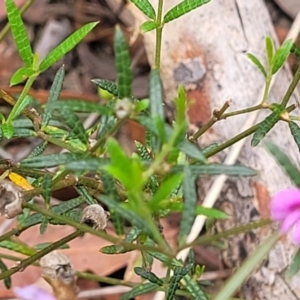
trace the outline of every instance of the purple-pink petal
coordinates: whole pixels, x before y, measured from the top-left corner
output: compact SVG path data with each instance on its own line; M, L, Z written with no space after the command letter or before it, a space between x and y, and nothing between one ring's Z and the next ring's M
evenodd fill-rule
M20 287L16 287L14 290L15 295L21 299L22 300L55 300L55 298L50 294L44 290L38 287L33 285L29 285L29 286Z
M297 209L297 210L290 212L283 221L280 230L283 234L284 233L288 232L296 223L300 221L300 210Z
M300 190L296 189L288 189L280 192L274 197L273 198L271 202L271 214L273 219L278 221L282 220L288 216L291 212L298 208L300 209Z

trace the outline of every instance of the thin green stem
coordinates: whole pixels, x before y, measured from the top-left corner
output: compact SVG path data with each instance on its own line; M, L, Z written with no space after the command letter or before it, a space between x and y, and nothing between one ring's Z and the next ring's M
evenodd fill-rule
M27 9L31 6L34 1L35 0L27 0L22 6L19 10L20 14L21 15L26 12ZM10 29L10 25L8 22L1 31L0 34L0 43L3 40L8 33Z
M294 91L296 87L299 82L300 78L300 64L288 88L281 103L285 108Z
M27 258L23 260L14 267L0 274L0 280L8 277L19 271L23 271L24 269L38 260L47 254L60 247L65 244L81 235L81 231L76 231L58 241L53 243L49 246L38 252Z
M266 103L267 103L269 93L270 85L271 87L272 75L270 70L269 73L267 77L264 91L263 98L261 102L262 105Z
M240 110L232 112L231 112L224 114L219 118L220 120L225 119L229 117L238 115L255 111L261 109L269 108L269 105L266 105L266 103L262 103L255 106Z
M5 241L3 240L7 240L13 236L17 236L20 235L21 232L25 230L25 228L23 229L14 228L12 229L6 233L0 236L0 242Z
M158 3L157 16L157 20L156 20L159 25L156 29L156 38L155 55L155 59L154 68L158 69L159 71L160 67L161 49L162 39L162 35L163 25L162 21L163 5L163 0L159 0Z
M257 124L253 126L239 134L233 138L214 148L210 151L209 151L204 155L208 158L231 146L237 142L255 132L257 128L258 128L260 124Z

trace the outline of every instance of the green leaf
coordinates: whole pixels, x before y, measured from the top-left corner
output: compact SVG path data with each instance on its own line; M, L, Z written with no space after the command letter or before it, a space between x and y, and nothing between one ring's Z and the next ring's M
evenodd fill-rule
M294 183L296 186L300 188L300 172L296 166L296 165L279 147L269 141L268 141L264 143L264 144L269 152L273 155L279 164Z
M157 22L153 21L147 21L143 23L140 27L140 29L143 33L148 32L155 29L159 27L159 24Z
M278 234L273 234L261 243L256 249L253 255L249 256L243 263L229 279L224 286L218 293L214 298L214 300L221 300L228 299L235 293L237 289L241 287L243 283L261 263L265 256L269 253L270 249L274 246L278 239Z
M292 52L290 53L293 53L299 60L300 58L300 51L296 46L294 43L290 51Z
M166 23L178 18L194 9L195 9L209 2L211 0L185 0L180 3L167 12L165 16L164 17L163 22Z
M248 58L252 61L252 63L256 65L257 67L261 72L264 76L266 79L267 75L266 71L264 67L257 57L250 53L247 53Z
M157 117L158 115L159 119L164 120L163 99L163 90L159 72L160 71L156 69L152 69L150 75L150 81L149 85L150 91L149 89L150 101L150 113L152 118Z
M272 61L272 74L274 74L282 67L290 53L290 49L291 50L293 45L293 41L291 39L286 41L285 41L283 45L276 51Z
M52 176L49 174L45 174L44 179L43 177L42 188L42 195L44 198L46 206L46 208L48 208L50 204L50 202L52 191Z
M132 74L131 69L131 61L129 53L127 44L123 33L117 25L115 32L114 39L114 49L116 64L117 74L118 96L121 99L128 97L128 99L131 95Z
M208 300L208 299L207 295L203 292L198 283L196 282L187 274L188 275L183 276L183 277L181 282L190 293L194 300Z
M46 140L45 142L43 142L33 149L30 154L29 154L27 158L35 157L42 154L44 150L45 150L48 143Z
M214 208L209 208L201 206L203 205L198 205L195 210L195 214L198 215L203 215L210 218L219 219L226 219L228 216L223 212L219 210ZM166 207L166 208L171 210L172 211L176 211L181 212L183 209L183 205L182 203L178 203L170 202Z
M98 204L98 203L89 193L86 187L82 185L79 185L75 187L76 191L83 197L88 205Z
M4 284L7 289L10 289L11 287L11 277L9 276L10 277L5 277L4 280ZM8 271L8 269L6 265L5 264L1 258L0 260L0 267L1 273L3 273L7 271Z
M134 270L135 273L140 276L144 279L148 280L153 283L158 285L161 286L165 283L153 273L145 270L144 269L139 267L135 267Z
M149 17L149 18L154 20L156 18L156 14L154 9L151 3L147 0L131 0L132 3L136 5L138 9L144 13L145 15Z
M32 66L33 60L33 54L29 40L26 31L24 24L19 11L13 0L5 0L5 4L10 27L18 50L22 60L27 67L28 67Z
M265 136L275 125L280 119L280 115L284 110L284 108L279 106L277 107L276 107L272 113L261 122L260 121L259 126L255 132L251 141L251 146L257 146L260 142Z
M177 148L188 156L195 159L200 162L205 163L206 163L206 158L199 148L196 145L185 139L186 140L182 140L176 147Z
M10 80L10 86L16 85L22 82L35 73L36 71L33 70L32 67L21 67L13 74Z
M300 151L300 129L298 125L294 122L290 121L292 122L289 122L289 126L294 139L298 147L299 153Z
M286 271L285 276L287 279L288 280L289 280L295 275L299 272L300 268L300 249L298 249L292 260L292 261L289 265Z
M183 245L184 244L193 224L196 215L195 210L196 212L197 200L197 195L195 183L195 178L192 174L191 170L189 167L185 167L184 170L183 191L184 199L182 215L180 226L179 237L179 245Z
M119 93L117 84L111 81L103 79L92 79L91 81L95 84L100 88L104 90L117 97Z
M149 282L151 283L144 283L136 286L130 291L124 294L120 297L120 300L129 300L139 295L145 294L155 290L160 286L156 284Z
M30 256L36 253L36 251L32 248L28 246L24 243L11 240L5 240L0 242L0 247L3 248L7 249L12 250L19 253Z
M79 29L71 35L55 48L48 54L44 60L40 63L39 67L39 71L44 71L47 69L60 59L67 53L71 50L90 32L99 22L92 22L85 25Z
M256 171L248 167L241 166L237 165L231 165L213 164L210 164L206 165L191 165L187 167L191 170L191 172L192 176L209 175L209 176L213 175L217 175L224 174L228 176L253 176L257 175ZM186 166L182 165L177 165L172 168L172 171L178 172L182 172Z
M43 242L45 243L40 243L34 246L34 249L38 251L42 250L52 245L53 242ZM64 244L62 245L58 248L56 249L68 249L70 248L68 244Z
M63 106L59 111L59 113L74 135L77 138L83 143L86 145L88 142L88 136L83 125L83 124L77 115L71 110L65 106Z
M26 95L23 100L20 104L15 111L13 115L11 115L11 120L16 119L22 112L30 103L32 100L32 98L28 95Z
M272 68L272 61L274 53L274 47L272 39L268 36L267 36L265 41L266 45L267 56L269 67Z
M42 235L46 232L49 222L47 217L43 216L41 221L40 230L40 234Z
M191 270L192 266L191 264L183 267L175 267L174 273L170 280L169 287L168 291L167 291L165 299L168 300L173 300L177 289L179 289L179 284L182 278Z
M49 104L50 105L58 100L60 92L62 88L63 83L65 74L65 70L63 65L57 72L56 74L53 82L50 89L48 98L42 118L42 127L47 126L51 118L51 114L52 110L50 109L49 108Z
M66 167L71 170L78 171L87 171L85 170L94 171L98 171L102 169L103 169L103 167L109 164L109 161L107 159L101 158L90 158L82 159L78 158L75 162L75 160L68 163L67 163Z
M183 265L183 263L178 260L174 258L171 258L161 253L155 252L151 252L150 250L149 254L160 261L164 264L168 266L178 267L182 267Z
M30 168L46 168L58 166L63 165L67 163L72 161L76 161L79 157L75 155L70 153L57 153L59 154L55 154L41 155L36 157L32 157L23 159L20 163L20 166Z
M93 113L93 112L101 114L109 115L112 114L113 110L109 107L105 105L101 105L96 103L89 102L77 100L71 100L73 101L68 100L70 101L61 101L53 102L47 107L51 110L55 109L59 111L65 108L74 112L89 113Z
M136 112L140 112L145 110L149 107L150 103L150 100L148 99L141 99L143 100L138 101L135 106L135 110Z
M7 139L8 139L12 138L14 134L14 130L13 126L9 123L3 123L1 126L2 135Z
M153 211L157 210L160 206L160 202L168 197L172 192L181 182L183 177L181 173L177 173L172 175L160 184L160 185L158 189L152 198L149 202L149 206Z

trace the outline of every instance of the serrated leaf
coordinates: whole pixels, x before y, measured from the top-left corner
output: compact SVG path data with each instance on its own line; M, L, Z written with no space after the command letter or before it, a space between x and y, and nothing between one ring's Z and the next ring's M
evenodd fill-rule
M55 154L41 155L36 157L32 157L23 159L20 163L20 167L21 166L29 168L46 168L53 167L61 165L63 165L79 158L77 156L70 153L57 153L59 154Z
M132 290L124 294L120 297L120 300L129 300L136 296L148 293L157 289L158 287L159 289L159 285L155 284L150 282L151 283L147 283L141 284L133 288L132 289Z
M191 170L191 172L192 176L209 175L209 176L216 175L224 174L228 176L253 176L257 175L257 172L251 168L238 165L231 165L213 164L210 164L206 165L191 165L187 167ZM182 172L185 166L183 165L177 165L172 168L172 171L178 172Z
M272 74L274 74L282 67L290 53L290 49L291 50L293 45L293 41L291 39L286 41L285 41L283 45L276 51L272 61Z
M131 0L132 3L136 5L138 9L144 13L145 15L149 17L149 18L154 20L156 18L156 14L154 9L151 3L147 0Z
M271 65L274 53L274 47L273 42L271 38L272 37L267 36L265 41L266 45L267 56L268 62L270 68L272 67Z
M175 267L174 273L170 281L168 291L167 291L165 299L168 300L173 300L177 289L179 289L179 284L181 279L189 272L192 267L192 265L186 265L188 266L180 267Z
M118 97L121 99L131 96L132 74L131 69L131 61L126 40L123 33L121 29L117 26L115 31L114 40L114 50L116 63L117 75Z
M189 141L187 140L183 140L175 147L177 148L188 156L195 159L200 162L204 163L206 162L206 158L200 149L195 145Z
M117 97L119 93L117 84L111 81L103 79L92 79L91 81L95 84L100 88L104 90Z
M88 136L82 122L81 121L77 115L70 109L65 106L63 106L59 111L59 113L64 121L70 129L74 136L79 139L82 143L86 145L88 142Z
M10 86L16 85L22 82L35 73L35 71L30 67L22 67L15 71L15 72L10 79Z
M194 300L207 300L209 299L205 293L202 290L197 282L195 281L187 274L182 279L183 284L185 287L190 293Z
M279 147L267 140L264 144L269 152L274 156L276 160L290 178L294 183L296 186L300 188L300 172L296 166L296 165Z
M149 206L153 211L157 210L160 206L160 201L161 201L168 197L172 192L181 182L183 177L181 173L177 173L177 174L172 175L160 184L160 185L158 189L152 198L149 202Z
M289 126L294 139L298 147L299 153L300 151L300 129L298 125L294 122L290 121L292 122L289 122Z
M65 73L64 66L62 66L57 72L56 74L53 82L50 89L49 94L42 119L42 127L47 126L51 118L51 109L49 109L49 104L50 106L52 102L53 103L58 100L60 92L62 88Z
M33 54L32 50L26 31L24 24L19 11L13 0L5 0L5 4L10 27L18 50L22 60L25 64L28 67L32 65L33 61Z
M92 22L85 25L76 31L72 34L60 44L50 52L40 64L39 67L39 71L44 71L47 69L60 59L67 53L71 50L90 32L99 22Z
M298 249L287 269L285 275L285 277L289 280L295 275L299 272L300 268L300 249Z
M51 196L52 192L52 176L49 174L45 174L44 179L43 177L42 188L42 195L45 201L46 207L47 208L49 207L50 203Z
M4 284L7 289L10 289L11 287L11 277L9 276L7 277L5 277L4 280ZM8 269L6 265L5 264L1 258L0 261L0 267L1 273L3 273L7 271Z
M191 170L189 167L185 167L184 169L183 192L184 198L182 216L180 225L179 238L179 245L181 245L186 241L186 237L187 237L190 231L194 221L196 215L195 210L196 212L197 200L197 195L195 183L195 178L192 174Z
M164 17L163 22L166 23L178 18L194 9L195 9L211 1L209 0L185 0L180 3L168 11Z
M135 267L134 270L135 273L145 279L150 281L151 282L160 286L161 286L165 283L153 273L145 270L144 269L139 267Z
M280 119L280 115L284 110L284 108L280 106L276 106L273 112L261 122L260 122L258 127L254 134L252 139L251 142L251 146L257 146L260 142L265 136L275 125Z
M159 24L157 22L153 21L147 21L143 23L140 27L140 29L143 33L148 32L155 29L159 27Z
M248 58L251 60L254 65L256 65L256 66L261 72L264 76L266 79L267 75L266 71L264 67L257 57L250 53L247 53Z

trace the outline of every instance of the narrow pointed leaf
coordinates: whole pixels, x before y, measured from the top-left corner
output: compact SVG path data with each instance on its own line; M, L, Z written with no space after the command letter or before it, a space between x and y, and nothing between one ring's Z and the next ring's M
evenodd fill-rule
M300 153L300 129L298 125L294 122L290 121L292 122L289 122L289 126L294 139L298 147Z
M300 249L298 249L298 250L292 260L292 261L288 267L285 274L286 278L289 280L295 275L299 272L300 268Z
M176 146L177 148L188 156L195 159L200 162L204 163L206 162L206 158L198 147L189 141L187 140L183 140Z
M79 159L72 161L68 162L66 166L68 169L76 171L98 171L104 168L104 166L108 165L109 163L110 162L106 159L94 158L87 158L85 159Z
M182 280L183 284L188 291L189 291L194 300L208 300L208 298L204 292L203 292L198 283L194 280L187 274L182 278Z
M293 53L299 60L300 58L300 51L298 47L297 49L297 47L294 43L290 51L292 52L290 53Z
M100 88L106 91L115 96L118 96L119 93L117 84L111 81L103 79L92 79L91 81L95 84Z
M131 68L131 62L127 44L123 33L117 25L115 32L114 41L114 48L116 63L117 74L118 96L120 99L131 96L132 75Z
M30 103L32 100L32 98L28 95L26 95L23 100L20 104L15 111L13 115L11 115L11 120L16 119L22 112Z
M191 11L192 10L197 8L209 2L211 0L185 0L180 3L167 12L165 16L164 17L164 23L170 22L171 21Z
M151 19L155 19L156 18L156 14L154 9L151 3L147 0L131 0L132 3L136 5L139 9L141 11L147 16Z
M300 188L300 172L296 166L296 165L279 147L269 141L268 141L264 143L267 149L275 158L279 164L294 183L296 186Z
M35 157L27 158L23 159L20 163L21 166L29 168L46 168L53 167L59 165L63 165L74 160L75 162L78 157L73 155L70 153L61 153L57 154L54 154L42 155Z
M191 169L187 167L184 168L183 193L184 197L182 216L180 225L179 238L179 244L182 245L185 241L190 231L194 221L196 215L195 210L196 212L197 200L197 195L195 183L195 178L192 174Z
M15 251L16 252L26 255L31 255L35 254L36 251L32 248L28 246L24 243L11 240L5 240L0 242L0 247L3 248Z
M155 273L149 272L147 271L142 268L138 267L135 267L134 270L135 273L140 276L144 279L149 280L149 281L158 285L161 286L163 285L163 281L154 274Z
M250 53L247 53L248 58L252 61L252 63L256 65L257 67L261 72L264 76L266 79L267 75L266 71L264 67L257 57Z
M284 110L285 109L279 106L275 108L273 112L260 123L259 126L255 132L251 141L251 146L257 146L260 142L265 136L275 125L280 119L280 115Z
M42 154L44 150L45 150L48 143L46 140L45 142L43 142L31 151L31 152L28 156L27 158L34 157Z
M64 66L62 66L57 72L56 74L53 82L50 89L48 98L47 103L45 107L44 113L42 117L42 127L47 126L51 118L51 109L49 109L49 105L54 102L58 100L60 92L62 88L65 73Z
M169 266L177 267L181 267L184 265L180 261L174 258L171 258L161 253L155 252L149 252L150 255L162 262L166 265Z
M82 185L77 185L79 186L75 187L76 191L83 197L88 205L98 204L98 203L89 193L86 187Z
M5 0L5 4L10 27L18 50L22 60L28 68L32 65L33 61L33 54L32 50L26 31L24 24L19 11L13 0Z
M3 123L1 126L1 130L2 134L1 135L7 139L9 139L13 137L15 131L13 126L9 123Z
M52 181L52 176L49 175L51 174L45 174L44 179L43 177L42 187L43 191L42 194L44 198L46 206L47 208L50 204L51 195Z
M71 50L90 32L99 22L92 22L85 25L76 31L50 52L46 57L40 64L39 69L40 72L44 71L51 66L60 59L67 53Z
M155 290L160 286L156 284L149 282L151 283L147 283L141 284L133 288L132 289L132 290L122 295L119 299L122 300L129 300L139 295L145 294Z
M148 32L155 29L159 27L159 24L157 22L153 21L147 21L143 23L140 27L140 28L143 33Z
M268 62L270 68L272 67L271 65L274 53L274 47L272 39L268 36L267 36L265 41L266 45L267 56Z
M35 73L35 71L30 67L21 67L14 73L10 79L10 86L16 85L22 82Z
M41 221L40 228L40 234L43 235L46 231L48 227L49 222L47 217L43 216Z
M5 277L4 280L4 284L7 289L10 289L11 287L11 282L12 284L11 277L9 276L7 277ZM1 273L8 271L8 269L6 265L5 264L1 258L0 260L0 267Z
M164 120L163 99L163 90L160 75L158 70L156 69L152 69L150 75L150 89L149 93L150 97L150 108L151 116L152 118L156 116L157 116L162 120Z
M293 41L291 40L286 40L283 45L276 51L272 61L272 74L275 74L283 65L289 55L293 45Z

